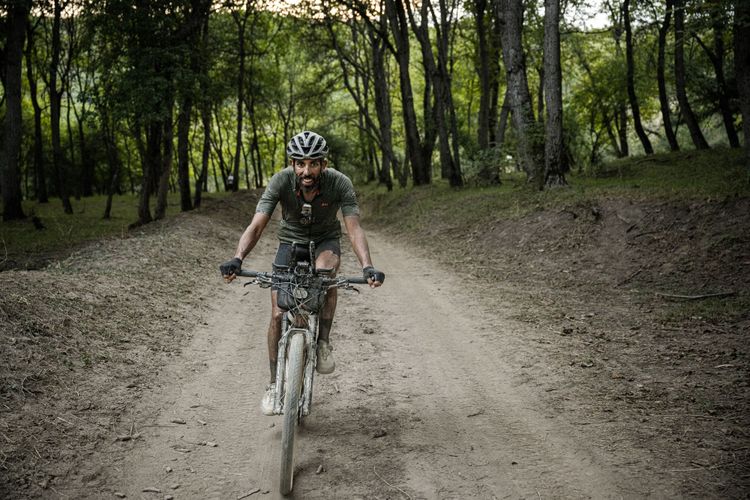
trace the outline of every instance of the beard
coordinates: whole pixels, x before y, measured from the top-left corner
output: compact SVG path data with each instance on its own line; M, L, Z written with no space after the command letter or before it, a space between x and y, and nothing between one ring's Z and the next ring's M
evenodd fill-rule
M320 176L314 176L310 175L308 176L298 176L298 183L302 191L308 193L316 190L320 183ZM313 182L304 183L306 180L309 180Z

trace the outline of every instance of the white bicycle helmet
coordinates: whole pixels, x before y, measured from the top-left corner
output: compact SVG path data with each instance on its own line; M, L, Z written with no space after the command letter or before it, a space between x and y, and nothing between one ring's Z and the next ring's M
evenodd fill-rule
M288 157L294 160L315 159L325 158L330 151L324 138L315 132L309 131L304 131L292 137L287 146L286 150Z

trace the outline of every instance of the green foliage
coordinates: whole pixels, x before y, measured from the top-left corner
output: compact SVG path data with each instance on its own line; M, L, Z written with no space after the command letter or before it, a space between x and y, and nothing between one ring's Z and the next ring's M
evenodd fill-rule
M242 134L241 179L249 177L252 140L256 139L264 180L283 166L285 141L301 129L316 129L330 138L334 165L359 179L367 179L373 167L364 145L361 115L343 84L343 72L321 17L346 8L340 4L323 13L312 4L302 3L293 11L266 10L258 3L215 1L209 20L206 46L185 35L190 14L197 2L162 0L144 2L79 0L69 4L63 24L63 59L70 58L63 104L63 122L70 111L70 134L63 123L62 137L69 192L80 193L85 161L93 164L94 192L105 193L111 180L105 138L112 136L122 165L117 191L132 191L140 184L143 137L137 137L137 124L175 114L182 95L195 98L190 135L190 164L193 183L202 164L203 124L199 113L207 104L212 116L209 177L232 164L236 149L237 107L239 71L239 31L232 14L247 15L244 119ZM564 133L574 172L596 175L615 154L611 135L617 137L616 111L626 106L624 36L617 49L614 28L582 32L569 24L579 5L569 4L562 26ZM451 83L457 119L461 161L467 183L477 185L478 173L487 168L514 171L516 142L510 125L502 149L478 150L477 117L480 96L475 26L470 1L457 19L451 49ZM715 20L731 21L726 3L689 1L686 22L687 93L711 144L726 143L726 135L717 114L718 86L711 61L697 40L714 49ZM643 121L658 152L666 150L656 88L656 37L665 9L661 3L633 3L636 86ZM51 169L48 91L50 11L33 10L35 48L31 57L42 110L42 133L49 193L57 191ZM524 46L535 115L542 62L543 30L542 1L525 2ZM406 157L398 69L391 52L386 53L393 118L393 141L397 157ZM28 94L24 100L23 187L27 198L35 196L32 146L33 112ZM346 52L366 66L372 56L370 42L361 31L355 40L347 23L339 22L335 27ZM411 75L418 122L424 127L422 93L426 85L418 42L411 40ZM721 35L726 48L725 69L730 92L734 92L731 30L728 26ZM668 37L666 72L674 119L677 123L672 70L674 35ZM372 114L375 118L373 82L360 82ZM79 151L77 120L81 120L87 150ZM628 129L631 153L641 151L630 123ZM602 4L603 9L613 8L610 25L620 24L614 2ZM676 131L683 148L689 144L684 124ZM498 88L498 114L506 86L502 80ZM352 63L343 64L353 74ZM437 36L434 25L429 36Z

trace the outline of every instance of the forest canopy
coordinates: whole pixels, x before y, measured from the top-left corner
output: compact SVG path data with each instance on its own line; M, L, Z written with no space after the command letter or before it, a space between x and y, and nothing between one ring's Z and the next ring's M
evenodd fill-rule
M750 5L740 0L603 0L599 2L519 0L321 0L284 3L198 0L45 0L3 0L0 4L2 19L2 192L4 221L24 217L21 201L60 198L64 211L72 213L70 197L131 193L139 195L138 225L164 216L168 191L179 193L182 211L200 206L202 192L263 187L270 176L287 164L284 145L294 133L313 129L329 140L331 164L361 182L376 182L389 188L424 185L441 178L452 186L499 184L505 173L518 172L537 190L566 184L569 172L595 172L606 159L723 145L735 148L747 143L747 117L750 112Z

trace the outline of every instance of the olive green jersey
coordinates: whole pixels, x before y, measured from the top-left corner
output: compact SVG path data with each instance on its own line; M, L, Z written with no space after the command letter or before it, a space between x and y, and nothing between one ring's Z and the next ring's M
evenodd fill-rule
M318 243L327 239L338 239L341 235L340 223L337 218L337 213L340 208L343 216L359 215L359 210L353 185L350 179L342 173L332 168L328 168L321 173L317 194L310 203L312 209L310 218L303 217L302 207L305 202L293 167L288 167L273 175L257 206L256 211L271 215L279 201L282 208L282 220L279 227L278 236L280 241L290 243L305 243L312 241Z

